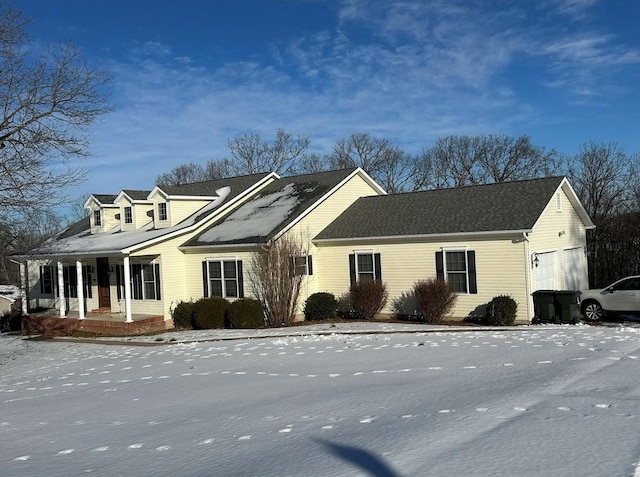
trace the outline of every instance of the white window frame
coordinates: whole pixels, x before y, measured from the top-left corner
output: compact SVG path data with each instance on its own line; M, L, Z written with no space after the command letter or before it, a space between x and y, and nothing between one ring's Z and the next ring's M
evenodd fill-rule
M156 275L155 261L149 262L136 262L130 264L131 270L130 276L131 292L131 299L138 301L149 300L156 301L158 300L156 290L156 280L160 281L160 277ZM134 275L133 271L135 266L141 266L140 277L140 296L136 297L137 293L134 281ZM153 297L147 296L145 284L153 283ZM151 278L147 277L149 269L151 272ZM121 279L124 280L124 275Z
M98 227L102 226L102 217L101 210L99 209L97 209L93 211L93 216L94 226Z
M354 250L355 260L355 273L356 281L361 281L361 274L371 275L371 280L375 280L377 275L376 271L375 256L375 250ZM359 263L358 256L364 256L367 255L371 256L372 266L371 271L361 271L359 268Z
M168 219L168 207L167 202L159 202L158 205L158 220L161 221L167 221Z
M123 207L123 211L124 223L127 224L133 224L133 215L132 206L125 206Z
M469 294L470 285L469 280L469 263L467 253L468 249L465 247L455 247L451 248L447 247L442 247L443 255L443 269L445 281L453 286L453 282L449 281L449 274L464 274L465 278L465 290L463 291L453 290L457 294ZM447 267L447 253L462 253L464 258L465 267L464 271L455 270L449 271Z
M206 271L207 269L207 291L208 297L220 296L226 299L236 299L240 298L240 287L238 269L238 263L240 260L236 257L227 257L225 258L217 258L213 259L207 258L205 260L207 264ZM225 271L224 264L230 262L234 264L235 277L225 277ZM218 263L220 267L220 278L212 278L211 273L211 263ZM227 289L227 281L235 281L235 296L229 296ZM214 295L212 292L212 281L220 282L221 295Z
M39 271L41 283L42 296L54 296L56 287L56 282L55 278L57 275L54 270L54 265L41 265ZM48 270L49 275L48 280L50 290L48 293L45 289L45 277L44 270Z

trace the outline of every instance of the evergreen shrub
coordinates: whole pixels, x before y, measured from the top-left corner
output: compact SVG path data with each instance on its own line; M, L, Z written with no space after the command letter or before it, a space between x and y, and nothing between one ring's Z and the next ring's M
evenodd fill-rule
M197 300L194 304L194 316L195 324L194 328L205 329L224 328L225 322L225 316L230 304L226 299L219 297L210 297Z
M180 301L176 306L172 312L173 323L175 328L180 329L193 329L195 324L194 315L194 306L195 304L191 301Z
M511 296L505 295L501 295L493 298L489 303L482 324L494 326L510 326L514 324L517 312L517 304Z
M260 301L252 298L243 298L230 303L227 313L227 316L230 327L241 329L246 329L261 328L265 326L264 318L264 310Z
M335 317L338 306L338 302L333 294L325 292L321 292L310 295L305 304L304 312L305 316L305 320L310 321L323 320Z

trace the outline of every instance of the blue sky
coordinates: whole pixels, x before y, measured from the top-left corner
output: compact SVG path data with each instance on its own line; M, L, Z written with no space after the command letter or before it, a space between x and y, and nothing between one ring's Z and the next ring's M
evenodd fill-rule
M116 193L124 188L151 189L157 175L185 162L203 162L227 155L226 139L252 131L270 139L278 128L311 138L311 152L328 153L336 141L358 131L386 139L415 155L442 134L488 134L531 135L533 143L571 155L586 141L616 142L630 153L640 149L640 2L608 0L471 1L441 0L428 1L314 0L299 1L189 0L17 0L16 5L35 20L29 30L37 43L69 39L80 47L89 65L105 68L114 75L110 98L115 109L91 128L92 158L82 162L90 171L89 181L68 191L73 197L91 193Z

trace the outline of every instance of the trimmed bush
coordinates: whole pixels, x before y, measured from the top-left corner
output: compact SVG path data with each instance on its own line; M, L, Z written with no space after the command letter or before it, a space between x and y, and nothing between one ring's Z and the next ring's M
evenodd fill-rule
M440 323L451 310L455 304L457 297L449 284L442 280L431 278L432 279L420 280L414 284L414 294L416 299L417 309L421 316L423 321L431 324Z
M172 312L173 323L175 328L180 329L193 329L195 324L194 313L195 305L192 301L186 302L181 300L176 306Z
M415 294L412 290L408 292L402 292L400 296L396 297L392 300L391 307L397 319L405 321L422 321L422 317L418 311L417 303Z
M324 292L321 292L310 295L305 304L304 312L305 316L305 320L310 321L323 320L335 317L338 306L338 302L333 294Z
M194 328L205 329L224 328L225 322L225 316L230 304L226 299L219 297L201 298L194 303L194 316L195 324Z
M343 293L337 300L337 306L336 313L338 317L345 319L352 319L357 317L352 305L351 296L349 293Z
M265 326L264 318L264 310L259 300L248 298L243 298L230 303L227 313L228 320L231 327L241 329L246 329L261 328Z
M380 281L376 280L359 280L352 285L350 289L351 304L357 318L361 319L370 320L383 309L387 302L388 295L385 284Z
M511 296L505 295L501 295L493 298L489 303L483 320L483 324L495 326L510 326L514 324L517 312L517 304Z

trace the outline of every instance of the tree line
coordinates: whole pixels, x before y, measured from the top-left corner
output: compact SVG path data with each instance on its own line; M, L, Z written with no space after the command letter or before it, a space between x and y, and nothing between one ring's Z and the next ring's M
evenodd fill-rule
M604 286L618 278L640 272L640 152L628 153L616 143L587 142L574 155L568 156L532 143L529 136L489 135L448 135L436 139L433 145L426 147L417 155L411 155L385 138L375 137L366 132L358 132L337 141L329 153L320 154L309 151L311 141L308 136L295 136L280 128L271 141L254 132L236 136L227 141L229 157L209 160L206 164L184 163L157 177L159 185L174 185L270 171L285 175L304 174L360 166L389 193L396 193L523 180L556 175L566 175L596 226L595 230L588 232L588 250L591 286Z

